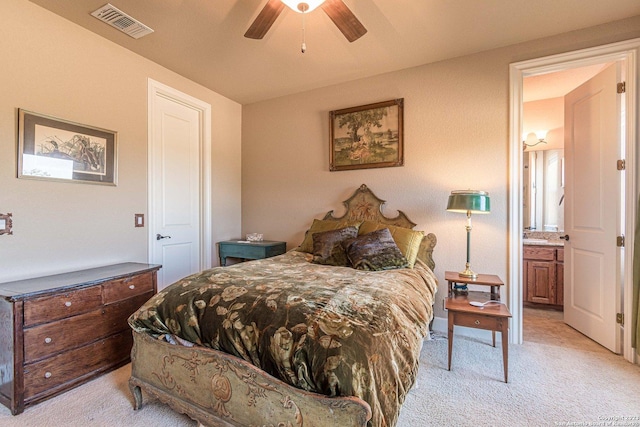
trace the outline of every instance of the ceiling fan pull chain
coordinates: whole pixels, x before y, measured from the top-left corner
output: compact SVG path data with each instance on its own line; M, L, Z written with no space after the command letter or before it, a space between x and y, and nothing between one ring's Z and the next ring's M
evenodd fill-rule
M302 16L302 35L301 52L304 53L306 52L305 31L305 14L303 11Z

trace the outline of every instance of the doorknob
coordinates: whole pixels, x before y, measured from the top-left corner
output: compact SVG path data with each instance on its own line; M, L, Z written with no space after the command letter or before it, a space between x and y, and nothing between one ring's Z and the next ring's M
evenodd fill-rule
M561 236L558 238L568 241L570 240L570 236L568 234L566 235Z
M162 236L161 234L157 234L156 237L157 241L158 240L164 239L171 238L171 236Z

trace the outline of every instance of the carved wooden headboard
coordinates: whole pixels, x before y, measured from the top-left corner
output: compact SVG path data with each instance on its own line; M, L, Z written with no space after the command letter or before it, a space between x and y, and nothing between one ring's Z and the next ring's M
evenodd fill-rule
M346 208L346 213L340 217L334 217L332 209L325 215L324 220L335 220L337 221L346 220L362 221L367 220L412 229L417 225L409 219L404 212L398 210L398 215L393 218L386 217L382 212L382 207L386 201L379 198L363 183L354 193L351 197L343 202ZM435 269L435 263L433 259L433 251L437 241L436 235L429 233L423 238L418 255L418 258L433 270Z

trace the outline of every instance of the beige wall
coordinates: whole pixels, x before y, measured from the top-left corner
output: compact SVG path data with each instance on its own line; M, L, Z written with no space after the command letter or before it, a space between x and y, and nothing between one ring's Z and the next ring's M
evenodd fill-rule
M0 84L2 88L0 99L0 213L13 212L14 235L0 237L0 282L126 261L147 262L147 228L134 228L134 213L147 213L147 84L148 77L212 104L212 216L213 242L238 235L240 231L241 105L202 87L25 0L3 0L4 23L0 29ZM25 109L118 132L118 187L16 179L17 108ZM217 252L213 249L212 256L217 263Z
M243 232L262 232L267 239L287 240L289 249L299 244L312 219L322 217L328 210L335 209L339 215L343 212L341 202L364 182L381 198L387 200L386 213L391 216L400 208L417 224L415 228L436 233L439 242L435 251L436 273L441 282L435 314L443 318L442 299L445 295L444 270L462 270L465 256L464 215L445 212L447 198L451 190L472 188L490 192L492 209L491 215L475 216L472 240L472 266L477 272L495 273L507 279L508 199L509 63L633 38L640 37L640 16L611 24L396 72L249 105L243 107L242 220ZM332 110L403 97L405 106L405 167L352 171L328 172L328 112Z

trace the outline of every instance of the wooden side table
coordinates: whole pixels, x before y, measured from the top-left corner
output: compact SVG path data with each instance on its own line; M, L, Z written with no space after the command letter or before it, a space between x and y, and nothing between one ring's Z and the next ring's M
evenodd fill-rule
M251 259L251 260L267 258L282 254L286 252L286 242L278 241L267 241L251 242L236 240L227 241L219 242L219 250L220 266L226 266L226 257L238 258L245 260Z
M467 294L466 284L489 286L491 298L493 300L500 300L500 287L504 285L501 279L497 275L483 274L478 274L476 278L472 278L460 276L457 272L449 271L445 271L445 279L448 283L448 292L451 297L454 293L459 294ZM462 291L456 292L455 287L456 284L461 284L465 285Z
M486 292L472 292L467 295L454 295L445 299L445 307L448 311L448 370L451 370L451 366L454 330L455 325L492 331L492 344L495 348L495 335L496 331L501 331L503 360L503 366L505 382L508 382L508 320L512 315L504 304L500 303L490 303L482 307L477 307L470 304L470 301L486 302L492 299L490 294Z

